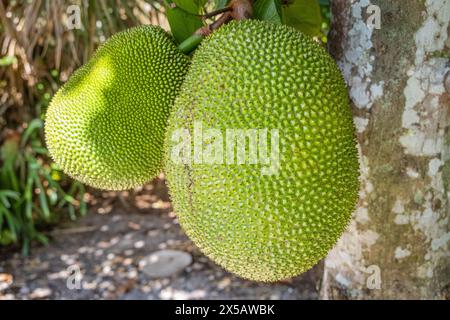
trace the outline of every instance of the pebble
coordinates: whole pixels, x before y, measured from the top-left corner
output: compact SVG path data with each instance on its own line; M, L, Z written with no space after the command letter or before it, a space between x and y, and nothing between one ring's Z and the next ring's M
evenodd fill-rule
M139 268L148 276L152 278L161 278L168 277L179 272L183 270L192 263L192 259L191 255L183 251L171 250L161 250L153 253L147 256L140 260L139 264Z
M33 299L42 299L48 297L52 294L52 291L48 288L37 288L30 294L30 298Z

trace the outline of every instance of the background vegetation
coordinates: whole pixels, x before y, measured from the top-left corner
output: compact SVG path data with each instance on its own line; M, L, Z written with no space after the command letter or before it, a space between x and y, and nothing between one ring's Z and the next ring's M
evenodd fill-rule
M86 191L83 185L66 177L51 161L45 147L43 135L43 123L46 109L53 95L77 67L85 63L97 46L118 31L140 24L156 24L171 30L176 41L180 43L188 37L200 26L209 20L203 21L198 15L226 5L226 0L207 1L203 0L194 1L108 0L38 0L0 1L0 218L0 245L21 244L23 254L27 254L32 241L48 242L44 232L65 218L75 219L87 212ZM292 1L266 0L256 0L255 5L255 15L275 23L281 19L288 19L289 23L325 43L329 24L329 0L296 0ZM73 4L80 9L81 29L68 29L67 24Z

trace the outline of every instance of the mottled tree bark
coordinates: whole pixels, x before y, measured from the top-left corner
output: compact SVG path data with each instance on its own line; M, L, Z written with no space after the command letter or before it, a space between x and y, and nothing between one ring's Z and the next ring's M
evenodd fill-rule
M360 200L347 231L326 259L321 295L326 299L346 298L359 299L409 299L413 298L436 299L449 298L450 275L450 234L449 230L450 210L450 29L450 0L334 0L332 4L333 18L329 49L336 59L348 84L360 148L361 178ZM373 28L372 23L379 7L381 18L381 29Z

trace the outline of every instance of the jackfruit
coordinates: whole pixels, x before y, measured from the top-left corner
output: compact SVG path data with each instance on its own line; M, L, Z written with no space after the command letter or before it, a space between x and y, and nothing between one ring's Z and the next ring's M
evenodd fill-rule
M241 277L257 281L271 282L296 276L310 268L326 255L346 228L357 200L359 185L359 167L354 127L345 84L336 64L326 51L313 40L289 27L260 21L249 20L241 22L233 22L218 29L202 43L193 56L191 66L169 118L165 152L165 171L175 211L184 230L202 252L227 270Z
M169 35L161 28L154 26L140 26L115 34L99 48L87 64L76 71L52 99L46 115L45 128L45 136L50 155L63 171L74 178L86 184L100 189L117 190L129 189L146 183L161 171L162 164L164 137L169 113L188 68L190 58L179 52Z

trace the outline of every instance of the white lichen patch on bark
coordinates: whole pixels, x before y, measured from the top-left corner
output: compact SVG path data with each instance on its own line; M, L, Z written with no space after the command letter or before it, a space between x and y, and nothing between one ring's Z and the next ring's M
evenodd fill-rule
M404 212L405 211L404 206L404 204L402 200L401 199L397 199L394 204L393 209L392 207L392 212L397 213L395 214L400 214Z
M379 238L379 234L372 230L361 230L357 228L357 221L352 221L346 232L341 238L336 246L328 255L325 261L325 269L335 269L334 279L345 287L351 284L354 288L356 283L363 287L365 286L367 279L366 269L370 265L364 261L364 254L369 251L371 246L375 244ZM351 280L342 281L344 279L352 279ZM351 272L346 271L351 270Z
M402 125L406 130L400 141L408 154L420 156L433 156L439 154L444 148L444 130L437 130L436 125L443 129L447 125L448 117L446 108L441 108L439 102L439 96L445 92L445 79L450 70L448 63L448 59L430 56L434 53L444 50L447 39L447 30L450 19L450 0L426 0L426 17L421 27L415 34L416 51L415 56L415 65L407 72L408 78L407 84L404 90L405 100L405 107L402 119Z
M408 78L404 91L405 105L402 117L402 125L404 133L399 140L406 153L420 158L424 157L429 158L427 174L429 182L428 186L422 186L423 199L419 202L422 206L422 210L413 212L410 216L404 215L396 215L394 222L398 224L411 224L414 230L421 233L424 237L427 248L423 265L418 269L418 276L423 278L429 277L433 267L439 259L449 258L447 248L450 237L448 230L448 223L449 219L448 204L450 200L444 192L444 185L442 169L446 160L450 158L448 147L445 140L445 129L449 126L450 116L447 108L439 98L446 92L445 84L446 78L450 71L448 59L433 56L433 54L445 49L450 18L450 0L427 0L425 4L426 10L425 17L422 25L415 34L415 42L416 48L414 65L406 74ZM415 179L415 175L410 172L409 177ZM440 204L438 208L434 208L436 203Z
M354 117L354 122L356 129L358 133L363 133L366 129L367 126L369 122L370 121L366 118L358 117Z
M376 83L372 83L372 75L375 58L372 54L371 50L373 47L372 39L373 29L364 18L365 11L371 4L369 0L352 0L351 20L353 24L349 30L348 35L348 40L345 44L344 54L338 64L341 69L345 79L350 88L350 97L356 106L361 109L370 109L375 100L383 96L383 90L384 82Z
M356 221L361 224L366 224L370 221L368 213L368 209L365 207L358 207L356 211L355 218Z
M339 240L334 249L330 251L325 261L325 270L335 270L334 278L342 287L354 287L355 282L365 288L368 276L366 271L369 264L364 261L364 253L369 252L371 246L375 244L379 238L379 234L373 230L366 228L362 229L357 225L368 225L370 222L367 198L373 190L373 185L369 180L369 167L368 158L362 154L360 146L358 146L360 169L361 188L359 194L359 203L358 207L353 214L353 218L347 230ZM359 293L356 289L348 292L356 297ZM326 272L324 278L331 276ZM346 275L351 273L351 279Z
M394 254L396 259L401 259L411 255L411 253L408 249L404 249L400 247L397 247Z
M440 107L439 96L445 92L444 83L444 78L446 74L450 69L447 64L449 60L442 58L430 58L429 60L415 67L413 74L408 80L404 92L406 101L402 119L402 125L406 132L400 138L400 143L404 147L407 154L418 156L434 156L440 153L444 149L445 133L444 129L447 124L448 118L447 109Z
M350 22L346 41L341 44L343 55L337 62L350 89L350 98L355 106L360 110L360 116L354 118L354 123L358 134L363 134L368 126L370 109L375 101L383 96L383 90L384 82L373 83L372 79L373 73L373 66L376 61L372 53L373 46L372 39L373 30L365 20L365 11L371 4L369 0L352 0L351 17L341 16L336 18ZM333 275L335 280L343 287L355 287L354 283L358 283L360 287L365 287L368 275L366 271L369 264L364 261L364 254L377 242L379 235L376 231L366 228L370 223L367 198L374 188L369 178L370 169L368 158L362 154L360 146L358 146L360 163L360 173L361 187L359 195L360 199L358 206L354 213L353 218L347 230L335 247L328 255L325 261L325 269L334 270ZM356 297L359 293L355 290L349 293ZM363 230L358 225L367 225ZM331 275L325 272L324 279Z
M360 200L347 230L326 258L322 290L322 298L347 296L355 298L381 297L392 298L398 295L403 298L440 298L445 296L443 289L447 282L442 270L448 267L449 255L450 233L448 228L450 216L450 194L448 176L450 149L447 138L450 122L450 109L447 105L450 98L450 72L448 60L441 51L449 48L448 30L450 17L450 0L435 0L417 1L408 9L399 11L402 20L393 21L392 14L404 3L380 1L381 15L386 14L382 30L371 30L364 22L364 10L371 3L367 0L338 0L332 5L335 24L334 33L339 42L333 43L334 54L349 86L351 99L356 107L354 121L360 143L360 157L361 181ZM381 290L374 290L368 284L367 269L370 265L380 269ZM397 60L401 65L397 68L391 67ZM421 14L417 8L425 9ZM400 44L399 39L406 39ZM383 80L390 84L385 86ZM385 78L381 72L386 72Z
M443 166L444 162L441 160L437 158L433 159L429 162L428 174L430 177L434 177L439 171L439 169Z
M407 176L413 179L415 179L419 177L419 174L416 169L411 167L408 167L407 166L406 171Z
M410 223L410 217L408 215L402 214L397 214L394 219L394 223L398 225L405 225Z

